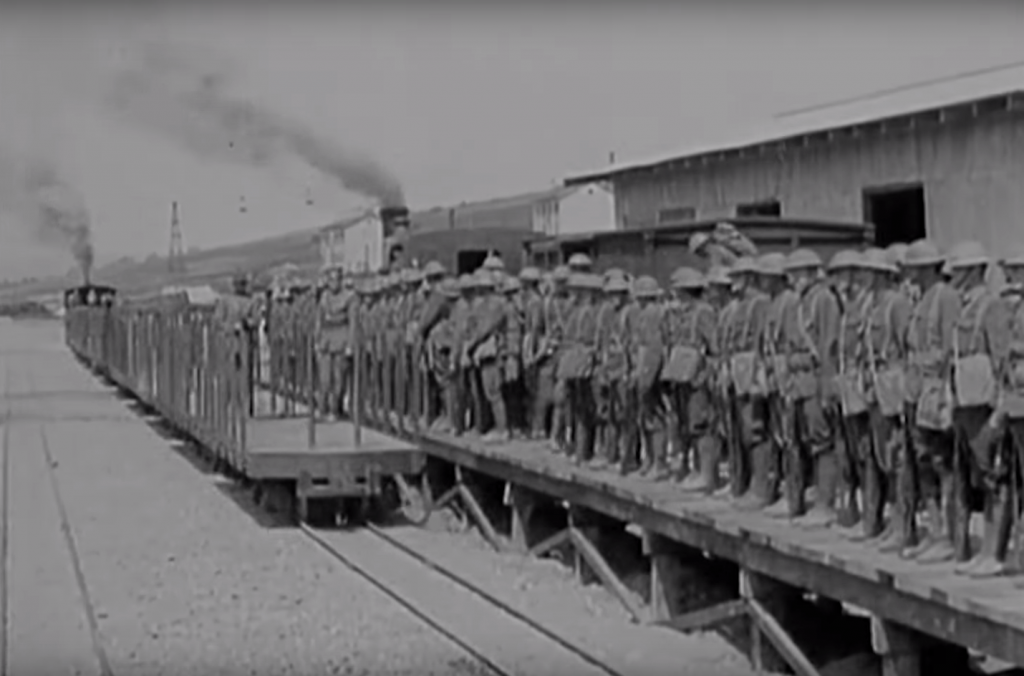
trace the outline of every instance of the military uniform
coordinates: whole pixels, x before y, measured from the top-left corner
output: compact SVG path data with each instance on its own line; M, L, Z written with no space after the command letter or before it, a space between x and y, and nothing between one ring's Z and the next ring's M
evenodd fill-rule
M733 401L739 436L731 468L731 485L733 497L742 498L750 489L753 457L767 454L769 443L767 421L766 384L764 367L759 349L770 301L767 295L755 286L755 280L750 280L727 327L726 337L732 386L735 397ZM755 260L745 257L736 262L732 274L756 275L757 268Z
M711 403L711 365L716 356L716 311L708 302L690 294L706 287L706 282L696 270L682 268L673 276L673 287L685 296L668 304L664 317L668 347L668 356L662 375L669 393L672 414L670 418L670 442L680 456L680 476L683 480L683 489L690 491L711 491L717 487L719 455L717 442L712 426L714 419Z
M961 290L963 306L953 334L954 355L953 378L954 409L953 418L957 454L961 457L958 465L966 470L958 475L962 483L958 491L960 497L975 491L984 495L986 518L985 545L979 555L974 557L968 531L971 505L969 500L961 500L957 510L954 542L957 560L971 564L958 568L958 572L969 573L973 567L994 557L995 531L1002 516L1010 507L1007 485L1009 473L1000 454L1000 443L984 442L982 433L989 425L998 402L1000 384L1004 381L1010 346L1010 316L1005 301L989 287L984 278L984 270L990 259L981 246L971 241L957 246L950 252L949 263L956 276L963 269L967 274L976 273L973 281L967 277Z
M540 335L536 341L537 347L534 353L534 363L537 370L537 394L534 410L535 431L551 413L550 438L554 449L564 449L568 443L571 420L565 382L558 374L558 367L566 347L565 337L568 321L573 309L572 299L560 287L564 282L555 281L558 287L545 298L543 320ZM564 270L556 278L567 279L569 273Z
M599 467L619 464L624 454L624 445L628 440L626 424L626 409L628 398L629 352L628 298L616 296L621 293L629 293L629 282L623 278L609 280L604 287L611 296L602 303L596 316L597 334L597 352L594 382L595 415L598 425L597 441L599 448L594 464Z
M669 474L667 462L667 402L660 378L661 371L665 357L667 339L665 333L663 306L659 301L660 291L655 281L649 277L641 277L635 283L634 294L641 304L630 340L634 352L632 356L632 378L639 410L640 431L646 451L640 470L643 475L656 480L667 478Z
M346 411L346 399L350 392L353 365L352 360L352 321L353 306L357 301L355 293L349 288L334 288L325 290L320 299L320 338L318 366L318 374L320 378L320 406L323 411L340 416Z
M481 273L476 284L484 291L473 307L474 323L466 349L476 370L478 387L476 395L477 430L482 433L489 432L486 441L501 441L508 437L508 417L502 390L503 370L502 338L505 331L507 318L504 300L494 287L493 277L487 273Z
M517 278L510 277L505 280L502 290L504 314L504 331L501 342L501 358L503 363L502 382L502 392L508 417L509 433L517 436L527 431L527 407L524 401L526 394L523 375L522 351L524 338L524 300L521 295L521 284Z
M546 435L546 411L539 411L544 393L541 392L540 368L541 350L545 349L543 344L546 298L539 291L534 282L523 291L523 329L522 358L524 382L526 392L525 407L527 429L533 439L543 439ZM520 278L530 282L531 274L524 269ZM545 395L550 401L550 390L553 386L548 378L549 392Z
M959 294L940 277L939 268L945 259L930 242L923 240L912 244L908 251L906 264L917 276L931 268L931 278L911 313L906 338L907 353L905 394L907 402L907 419L911 426L911 436L916 456L918 495L925 503L928 530L926 538L916 547L907 552L907 556L923 563L949 561L954 555L952 543L955 497L952 421L952 395L949 383L949 375L953 357L953 331L960 314L961 304Z
M464 354L464 347L469 339L473 321L472 312L472 279L466 274L459 278L459 287L462 294L454 303L450 318L453 340L455 347L455 405L451 413L453 417L451 423L455 434L461 434L466 430L468 409L470 404L472 372L468 356Z
M787 501L792 517L805 514L806 467L812 470L817 490L814 507L803 522L807 526L828 525L834 517L834 506L839 477L834 445L835 439L833 420L834 382L837 371L836 360L840 313L835 295L823 282L813 281L802 291L794 313L784 330L795 402L797 434L800 452L806 452L809 457L795 456L787 474ZM821 263L816 254L807 250L796 250L786 262L789 271L816 269Z

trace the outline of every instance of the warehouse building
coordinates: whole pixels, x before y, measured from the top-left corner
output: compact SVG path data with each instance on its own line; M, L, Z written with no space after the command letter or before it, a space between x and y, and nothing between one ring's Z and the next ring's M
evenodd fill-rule
M1024 238L1024 66L978 71L788 113L761 128L662 159L616 166L567 179L566 186L604 181L615 194L615 227L624 229L679 225L690 221L756 215L875 223L877 242L882 245L929 236L945 247L971 237L994 249Z

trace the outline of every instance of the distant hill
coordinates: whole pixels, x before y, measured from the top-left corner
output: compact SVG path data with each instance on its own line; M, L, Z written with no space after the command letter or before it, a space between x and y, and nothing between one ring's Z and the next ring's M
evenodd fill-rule
M207 284L239 272L258 273L286 262L294 263L306 272L318 269L320 262L320 253L315 239L320 228L308 228L296 232L245 243L192 252L185 256L186 273L174 276L167 271L167 258L153 255L141 262L121 259L97 269L93 274L93 281L113 286L129 295L150 293L168 285L196 285ZM65 276L40 279L33 282L0 289L0 300L13 301L57 292L82 280L69 274Z

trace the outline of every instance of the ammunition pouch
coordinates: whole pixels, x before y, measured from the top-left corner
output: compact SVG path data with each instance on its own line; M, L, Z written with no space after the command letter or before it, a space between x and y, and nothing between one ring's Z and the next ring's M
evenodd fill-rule
M693 346L677 345L671 349L668 359L662 371L661 378L667 382L679 384L689 384L696 381L702 370L705 361L703 353Z
M953 402L951 387L946 380L934 377L927 377L922 379L920 397L917 403L915 422L921 428L934 431L945 432L952 429L952 414Z
M903 413L906 400L906 377L904 369L898 365L885 365L875 370L873 386L874 397L881 414L886 417L893 417Z
M737 395L742 396L760 396L767 393L767 382L764 366L755 351L745 351L733 355L730 360L730 373L733 386Z
M962 407L987 406L994 405L997 395L997 385L992 361L987 354L976 354L959 358L954 365L954 381L957 406Z
M863 375L857 368L835 375L835 384L839 397L840 409L845 418L859 415L867 411L868 403L866 389Z

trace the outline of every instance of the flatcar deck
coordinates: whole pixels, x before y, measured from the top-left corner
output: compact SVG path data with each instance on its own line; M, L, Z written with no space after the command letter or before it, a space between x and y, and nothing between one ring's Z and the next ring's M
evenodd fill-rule
M652 482L577 466L538 443L528 442L488 445L473 437L458 438L437 434L425 434L418 438L427 452L442 459L637 526L789 584L861 608L879 617L1016 664L1024 664L1024 590L1017 587L1021 579L1008 577L976 581L953 574L953 563L925 566L854 543L834 529L803 530L787 520L734 509L727 500L683 494L677 484Z
M417 473L425 461L425 453L412 444L365 427L361 431L360 445L355 444L354 426L350 421L317 422L315 447L308 444L308 421L304 418L259 418L248 421L246 474L255 479L296 479L303 470L315 477L334 475L336 467L367 464L377 465L384 474L392 473L392 469L406 473Z

